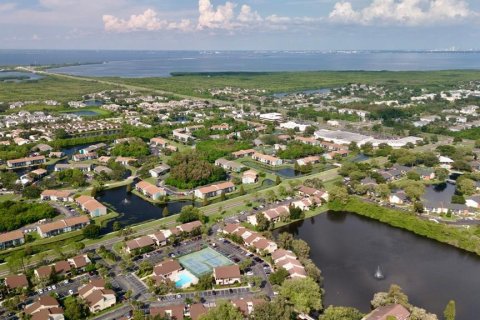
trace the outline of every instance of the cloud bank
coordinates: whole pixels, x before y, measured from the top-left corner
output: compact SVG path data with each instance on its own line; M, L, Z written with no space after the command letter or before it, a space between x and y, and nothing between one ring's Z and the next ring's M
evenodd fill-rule
M373 25L377 24L408 25L414 26L458 22L478 15L471 10L466 2L462 0L374 0L371 4L362 9L354 10L352 3L347 1L337 2L329 15L329 20L335 22L350 24Z

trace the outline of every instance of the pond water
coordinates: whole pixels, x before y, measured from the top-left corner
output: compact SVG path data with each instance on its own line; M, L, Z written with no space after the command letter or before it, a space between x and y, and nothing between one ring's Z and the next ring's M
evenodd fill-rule
M86 106L91 107L102 106L104 102L102 100L90 99L92 100L87 100L83 101Z
M42 78L43 77L37 74L25 72L9 71L0 71L0 82L13 82L18 83L33 80L37 80Z
M90 110L81 110L73 112L68 112L68 113L77 115L78 116L83 117L87 117L98 116L99 114L100 113Z
M274 93L273 96L275 98L281 98L285 97L289 95L300 94L310 95L317 94L326 94L330 93L331 90L327 88L322 88L324 89L307 90L290 93L286 92L278 93Z
M436 206L440 204L447 206L451 203L452 196L454 195L456 187L455 185L448 183L439 183L441 184L430 185L426 186L425 191L422 197L422 201L425 207L432 207Z
M75 154L79 153L79 150L83 149L93 144L81 144L83 145L78 145L69 147L61 148L61 151L67 156L71 156Z
M180 201L170 202L167 204L153 204L135 195L136 194L127 193L126 187L120 187L103 191L98 198L99 201L111 206L121 215L114 219L110 220L102 230L103 233L108 233L113 231L113 223L116 221L120 222L123 227L144 222L155 219L159 219L163 217L163 210L167 205L170 215L179 213L182 207L188 205L192 205L192 201Z
M338 305L353 306L365 312L370 311L370 302L375 292L386 291L391 284L399 284L409 297L411 303L422 307L441 316L446 305L451 298L456 301L457 320L466 320L477 319L480 312L479 296L480 278L477 273L480 269L480 257L441 243L421 237L409 232L391 227L380 222L349 213L335 213L331 212L279 229L276 233L287 231L308 242L311 248L311 258L322 271L324 277L325 305ZM373 275L379 265L386 277L382 280L376 280Z
M285 168L274 170L272 170L273 173L278 175L281 176L290 178L302 175L302 173L293 169L288 167L289 168Z

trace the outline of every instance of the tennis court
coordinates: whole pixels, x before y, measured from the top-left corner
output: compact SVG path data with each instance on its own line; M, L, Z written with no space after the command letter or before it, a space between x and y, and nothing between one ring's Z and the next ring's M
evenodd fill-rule
M205 274L211 273L215 267L229 265L234 263L226 257L209 247L204 249L181 257L179 259L180 264L196 276L199 277Z

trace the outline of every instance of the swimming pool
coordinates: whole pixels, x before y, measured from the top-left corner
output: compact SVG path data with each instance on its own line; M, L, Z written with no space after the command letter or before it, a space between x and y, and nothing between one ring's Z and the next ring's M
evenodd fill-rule
M188 287L192 284L197 284L198 280L194 275L187 270L183 270L178 273L176 278L175 285L178 288L184 288Z

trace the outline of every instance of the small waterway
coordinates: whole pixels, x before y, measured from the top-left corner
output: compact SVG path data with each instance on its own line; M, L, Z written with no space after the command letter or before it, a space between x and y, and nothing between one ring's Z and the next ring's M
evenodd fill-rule
M153 204L132 193L127 193L126 187L120 187L103 191L97 198L100 202L104 203L120 214L117 218L108 221L106 225L102 230L102 233L108 233L113 231L113 224L116 220L121 223L122 227L142 223L151 220L163 218L163 211L165 207L167 207L170 215L179 213L184 206L195 204L190 201L173 201L166 204Z
M456 300L457 320L466 320L477 319L480 312L479 296L480 278L478 274L480 267L480 257L450 246L419 236L407 231L391 227L380 222L353 214L329 212L282 228L274 233L289 232L306 241L311 246L311 258L323 272L325 293L324 306L333 305L353 306L365 312L370 311L370 301L376 292L388 290L390 284L399 284L409 297L411 303L422 307L442 317L444 308L450 299ZM374 275L379 265L385 278L381 280L375 279Z

